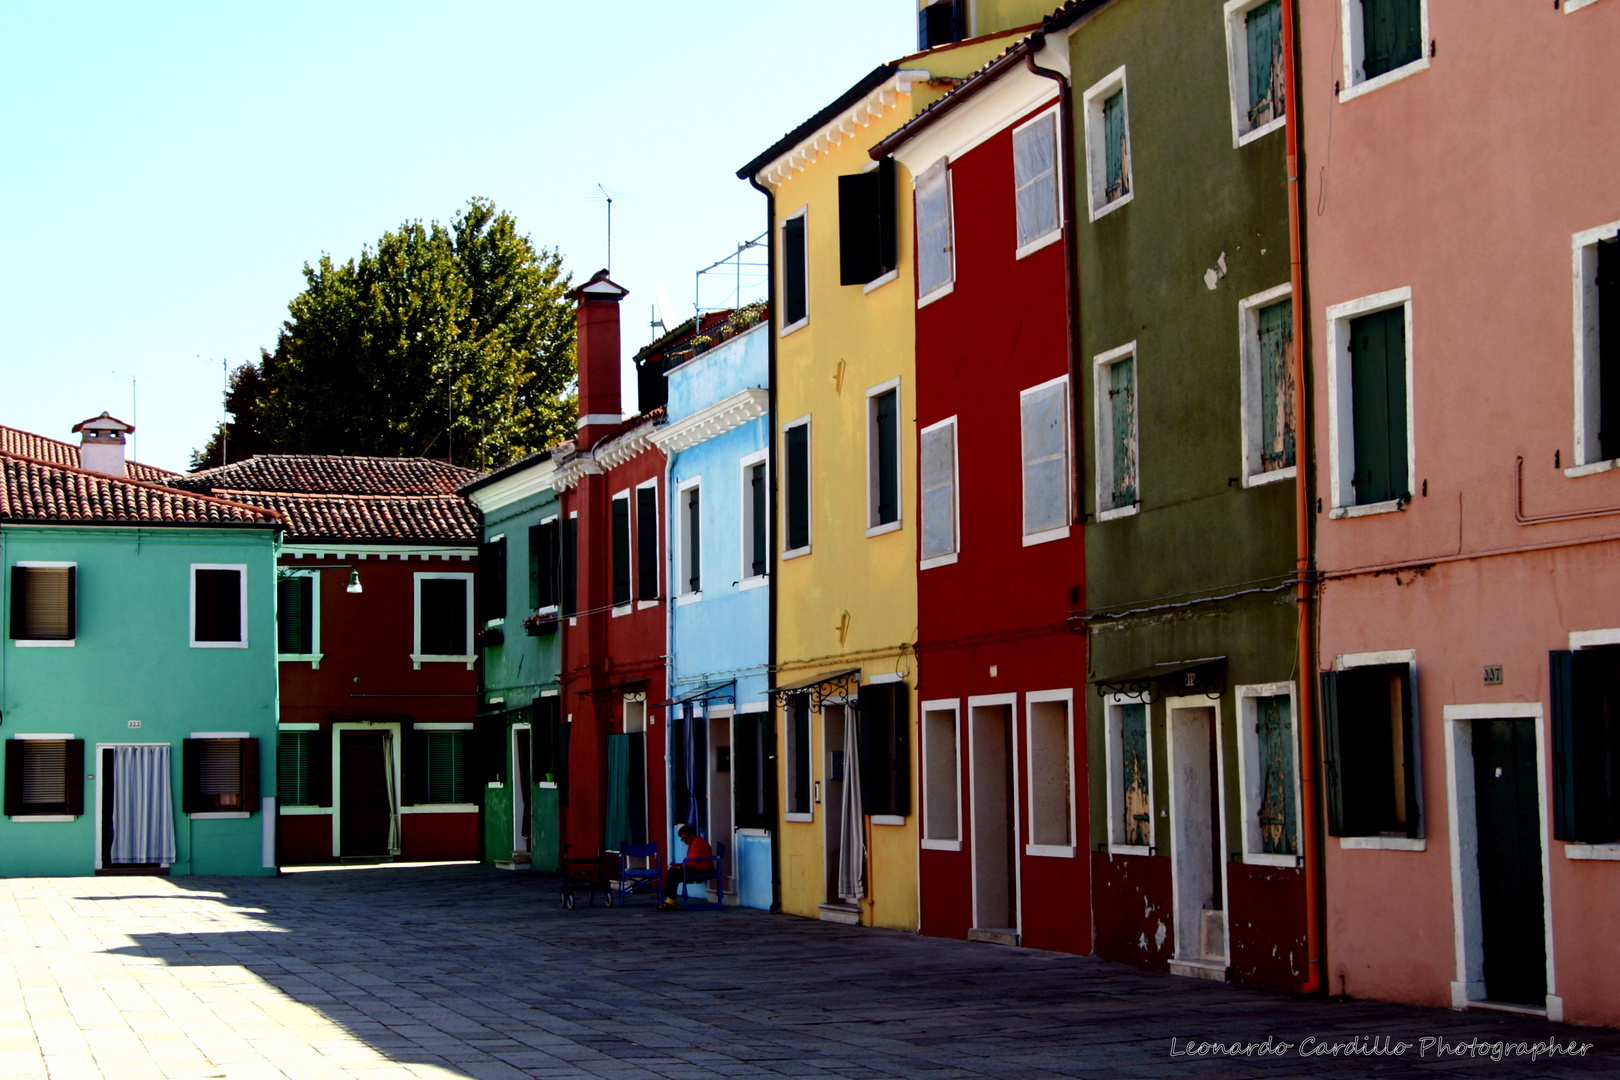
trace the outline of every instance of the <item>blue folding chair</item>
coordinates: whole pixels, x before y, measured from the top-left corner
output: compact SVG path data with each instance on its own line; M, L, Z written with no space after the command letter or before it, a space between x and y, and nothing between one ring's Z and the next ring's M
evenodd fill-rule
M724 842L713 845L714 855L703 859L688 859L681 864L682 880L676 891L676 904L682 910L691 911L720 910L724 905L723 876L723 861L726 850ZM691 897L687 891L692 884L705 886L705 900L698 900Z
M617 854L617 874L610 899L622 906L635 893L645 893L661 901L663 879L662 866L656 844L649 843L640 845L626 845ZM630 866L630 860L647 859L646 867Z

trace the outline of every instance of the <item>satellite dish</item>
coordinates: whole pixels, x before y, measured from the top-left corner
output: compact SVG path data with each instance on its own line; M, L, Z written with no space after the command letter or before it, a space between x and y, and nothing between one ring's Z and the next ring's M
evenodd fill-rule
M653 288L653 296L657 319L663 326L666 332L673 329L679 324L679 320L675 317L675 309L665 286L661 284L655 284Z

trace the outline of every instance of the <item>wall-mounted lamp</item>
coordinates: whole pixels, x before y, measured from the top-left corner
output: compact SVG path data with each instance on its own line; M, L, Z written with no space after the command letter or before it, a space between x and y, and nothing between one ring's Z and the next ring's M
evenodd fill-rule
M346 592L352 594L359 594L363 592L363 589L357 569L351 569L351 573L346 588Z

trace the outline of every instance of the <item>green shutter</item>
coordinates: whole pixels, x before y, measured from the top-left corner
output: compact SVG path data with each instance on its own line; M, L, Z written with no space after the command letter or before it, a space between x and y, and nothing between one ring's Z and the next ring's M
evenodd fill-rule
M1110 202L1130 193L1129 174L1129 157L1124 92L1122 88L1106 99L1103 105L1105 152L1105 202Z
M1148 847L1151 839L1151 805L1149 793L1147 707L1143 702L1118 705L1121 730L1121 775L1123 843L1130 846Z
M642 600L657 600L659 596L659 557L658 494L656 487L649 486L637 489L637 561L638 567L637 596Z
M806 218L802 215L785 222L783 226L783 325L791 325L807 318Z
M1409 495L1411 487L1407 465L1407 431L1405 307L1395 307L1351 320L1352 410L1355 504L1362 505L1395 500Z
M754 465L750 470L751 542L750 565L751 575L758 577L766 574L768 558L767 543L767 525L768 495L766 487L766 465Z
M1269 854L1297 854L1294 770L1290 699L1284 695L1255 698L1257 743L1261 781L1261 796L1258 813L1263 852Z
M534 525L527 529L528 581L528 606L531 611L543 606L541 600L544 576L544 565L542 554L545 542L544 537L544 526Z
M612 582L612 602L615 606L629 604L631 600L630 503L629 497L613 498L611 508Z
M801 424L791 428L785 433L787 498L786 517L786 549L790 551L808 547L810 543L809 424Z
M1574 761L1576 750L1574 688L1574 651L1557 649L1549 654L1553 759L1552 764L1552 788L1555 840L1578 841L1581 837L1578 823Z
M688 582L688 590L693 593L700 592L702 587L701 556L701 507L700 488L694 487L687 491L687 542L686 553Z
M433 804L452 804L466 802L464 750L465 733L459 730L426 732L426 802Z
M312 805L310 746L317 733L297 731L279 733L277 764L277 788L281 805L288 806L301 806Z
M1269 0L1246 15L1248 81L1249 87L1248 118L1251 128L1261 127L1281 115L1284 108L1283 68L1280 0Z
M574 615L577 605L577 558L578 518L570 517L562 522L560 564L560 595L561 615Z
M278 579L277 585L277 618L278 652L288 655L307 655L313 653L313 586L316 578L300 575Z
M477 617L481 620L504 618L506 611L506 540L502 539L480 545L478 571L478 597L480 609Z
M1364 71L1366 79L1374 78L1420 59L1423 51L1421 16L1421 0L1362 0Z
M1339 715L1339 691L1340 673L1335 671L1321 672L1320 681L1322 775L1326 798L1328 835L1347 836L1344 806L1343 757Z
M1262 309L1258 314L1259 355L1260 359L1261 455L1262 471L1271 472L1295 465L1295 447L1292 301L1285 301Z
M1116 362L1109 367L1112 457L1112 508L1124 507L1138 503L1137 474L1138 457L1137 408L1135 393L1134 356Z

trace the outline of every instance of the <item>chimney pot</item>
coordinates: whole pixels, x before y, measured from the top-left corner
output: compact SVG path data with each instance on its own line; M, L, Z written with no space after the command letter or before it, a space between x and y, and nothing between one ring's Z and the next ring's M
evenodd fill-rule
M75 425L72 431L81 435L79 460L81 468L111 476L123 477L127 475L125 457L125 436L135 430L133 426L115 418L105 411L101 415Z

